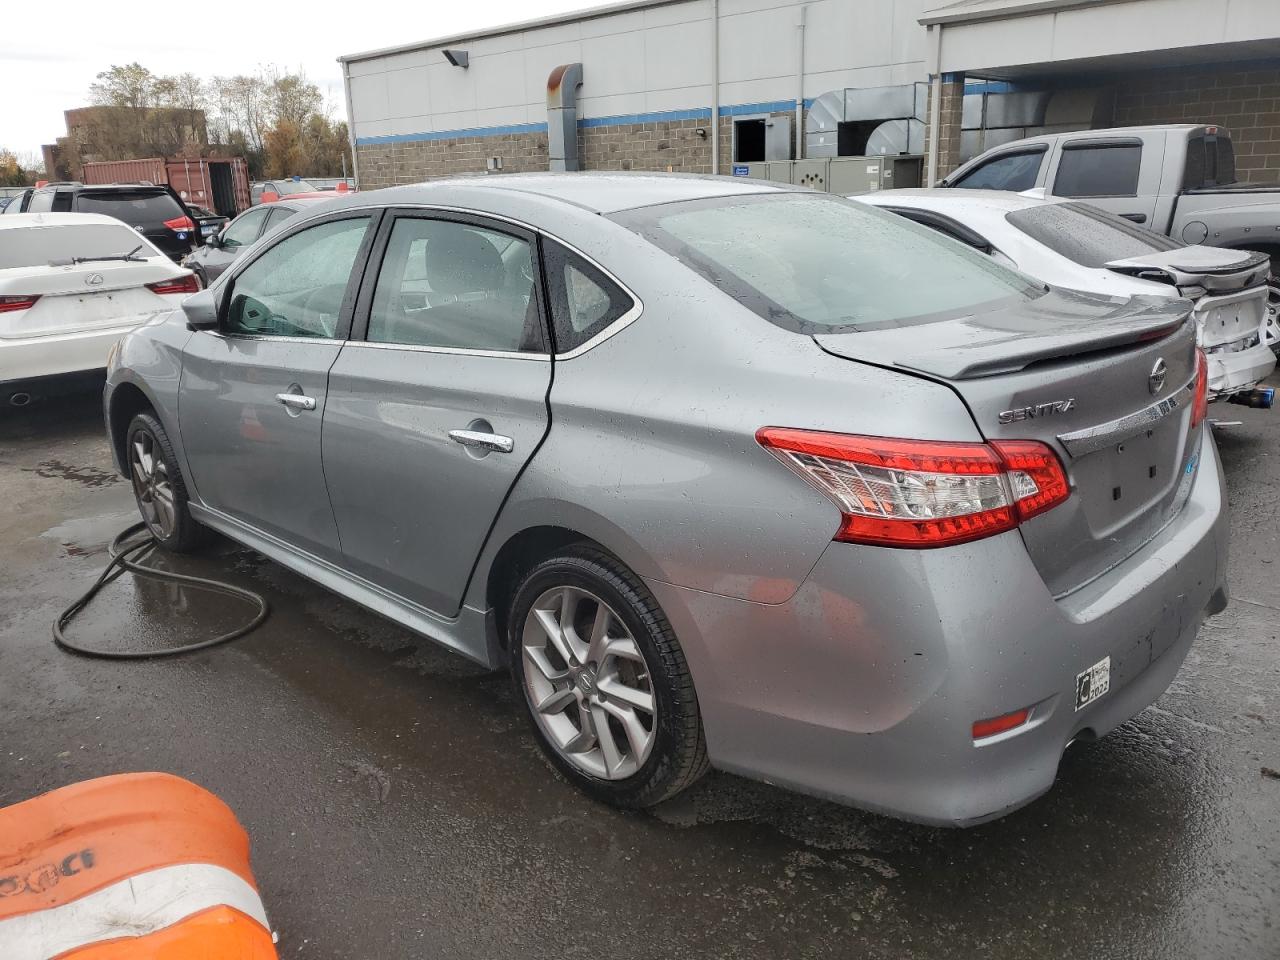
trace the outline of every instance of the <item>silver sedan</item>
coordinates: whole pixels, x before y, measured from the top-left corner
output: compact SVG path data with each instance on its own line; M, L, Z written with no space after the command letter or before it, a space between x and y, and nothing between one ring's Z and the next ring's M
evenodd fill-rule
M104 401L113 448L154 537L168 550L193 550L211 528L486 666L508 665L536 738L557 770L592 796L626 807L650 806L677 794L713 766L919 821L965 825L1005 814L1048 789L1069 743L1104 735L1162 694L1180 667L1203 617L1225 606L1226 530L1218 455L1205 425L1206 368L1184 300L1106 298L1049 289L925 228L843 199L766 183L716 178L574 174L463 179L366 193L323 204L285 223L169 318L129 335L114 354Z

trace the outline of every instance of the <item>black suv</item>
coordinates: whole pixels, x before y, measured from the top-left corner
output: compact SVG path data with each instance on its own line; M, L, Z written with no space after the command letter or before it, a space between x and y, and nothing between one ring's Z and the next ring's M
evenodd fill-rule
M27 213L52 212L100 213L113 217L132 227L175 261L187 255L198 244L198 231L188 208L172 188L166 185L130 184L90 185L77 183L52 183L33 192L27 207Z

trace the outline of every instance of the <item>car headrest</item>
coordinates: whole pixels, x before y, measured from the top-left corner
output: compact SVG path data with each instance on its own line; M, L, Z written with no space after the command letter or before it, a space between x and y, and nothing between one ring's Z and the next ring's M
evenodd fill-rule
M458 296L471 293L492 292L502 289L505 275L501 259L493 245L480 234L468 229L460 229L454 224L446 224L433 234L426 244L425 259L426 278L433 293Z

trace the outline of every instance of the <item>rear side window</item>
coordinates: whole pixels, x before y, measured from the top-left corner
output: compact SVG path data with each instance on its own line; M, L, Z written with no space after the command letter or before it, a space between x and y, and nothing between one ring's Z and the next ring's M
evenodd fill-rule
M166 193L119 192L105 193L81 192L76 205L76 212L99 213L115 217L128 223L158 225L165 221L181 217L184 213L175 199Z
M547 281L557 353L566 353L586 343L630 311L635 305L631 297L594 265L556 242L548 240L544 245Z
M1010 224L1044 246L1080 265L1091 268L1100 268L1113 261L1126 259L1156 252L1177 249L1182 245L1121 217L1115 216L1084 203L1048 203L1009 213L1005 218Z
M297 211L287 208L279 207L270 210L267 219L264 229L264 233L268 232L280 224L294 216Z
M289 236L268 249L235 278L225 328L231 334L309 338L333 338L336 334L346 290L369 223L368 216L327 222Z
M379 273L369 318L367 338L370 342L496 352L545 352L541 318L535 293L533 248L526 240L485 227L457 221L403 217L395 221Z
M614 219L640 233L764 319L802 334L828 334L898 327L962 313L999 301L1026 300L1042 295L1045 289L964 245L896 215L838 197L800 193L776 193L739 198L692 201L645 208L616 215Z
M1140 143L1114 144L1064 147L1058 169L1053 193L1058 196L1078 198L1091 197L1118 197L1137 196L1137 191L1142 148Z
M9 233L21 233L18 242L0 244L0 270L48 265L53 261L67 262L74 258L108 257L132 253L141 257L163 256L142 237L123 224L91 223L87 224L48 226L22 229Z
M1020 192L1035 187L1037 178L1046 150L1041 150L1002 155L983 164L950 185L954 187L969 189L990 189Z

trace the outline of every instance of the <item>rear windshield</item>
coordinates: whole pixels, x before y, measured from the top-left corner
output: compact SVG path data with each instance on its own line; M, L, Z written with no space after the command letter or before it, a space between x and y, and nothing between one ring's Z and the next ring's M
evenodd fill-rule
M8 269L48 265L52 260L65 261L78 257L101 257L128 253L141 245L135 256L156 257L159 253L138 234L124 225L93 223L80 225L64 225L0 231L0 236L13 237L20 233L20 242L0 242L0 269Z
M307 181L303 180L295 181L290 180L286 181L278 181L274 182L275 191L278 195L282 196L306 192L317 192L317 188ZM268 192L272 189L272 185L268 184L266 188Z
M833 196L795 193L780 193L743 198L702 200L648 207L618 215L614 219L655 243L762 317L781 326L807 334L840 333L906 325L1011 299L1025 300L1042 295L1044 288L955 241L890 213Z
M1080 265L1091 268L1101 268L1110 262L1178 248L1185 246L1123 218L1105 212L1084 203L1053 203L1030 207L1007 214L1005 219L1013 226L1046 247Z
M99 193L81 192L75 208L77 212L103 214L119 218L130 224L156 224L185 215L177 203L168 193L114 191Z

